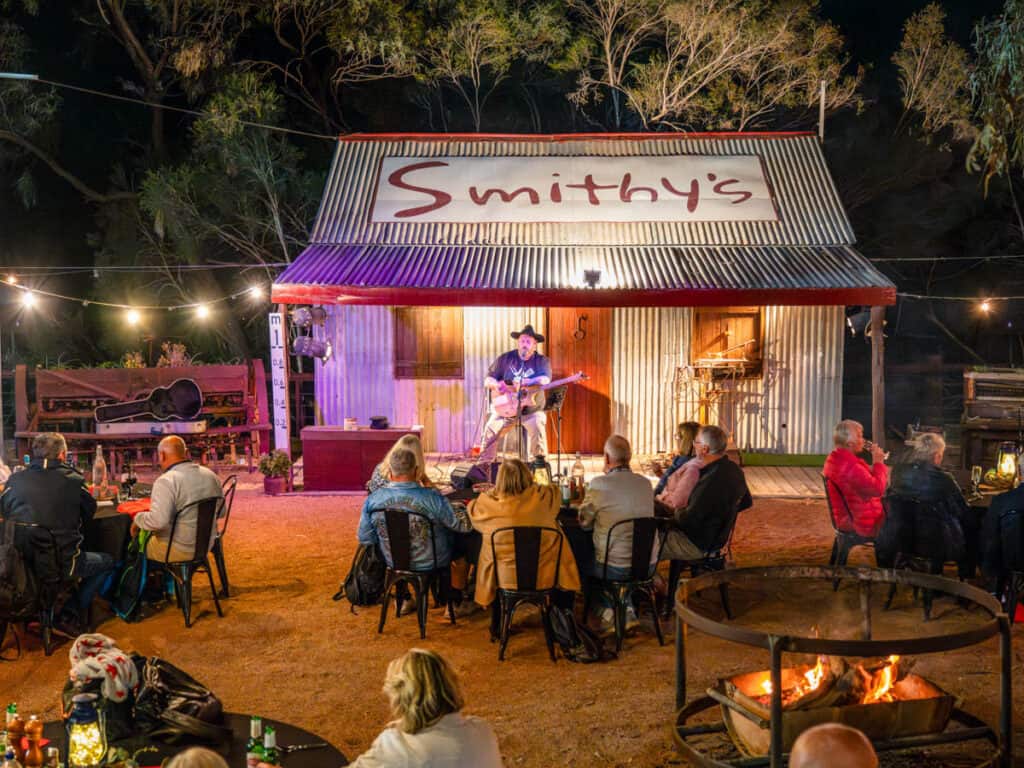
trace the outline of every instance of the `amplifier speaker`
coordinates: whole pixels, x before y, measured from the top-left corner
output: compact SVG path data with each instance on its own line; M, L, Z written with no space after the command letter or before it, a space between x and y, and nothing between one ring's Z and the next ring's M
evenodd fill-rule
M499 462L481 463L465 462L455 465L452 471L450 481L454 489L470 489L475 483L488 482L495 483Z

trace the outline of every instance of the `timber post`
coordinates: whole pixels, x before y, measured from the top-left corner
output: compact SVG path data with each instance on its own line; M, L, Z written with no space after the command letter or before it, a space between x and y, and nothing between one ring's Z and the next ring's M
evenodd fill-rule
M871 348L872 416L871 421L871 440L885 451L885 410L884 377L884 330L885 308L881 306L872 306L870 319L871 339Z

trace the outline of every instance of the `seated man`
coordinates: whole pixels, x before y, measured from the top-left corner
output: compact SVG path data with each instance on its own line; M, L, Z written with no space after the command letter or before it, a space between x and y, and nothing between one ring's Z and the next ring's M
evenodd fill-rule
M811 728L801 733L794 743L789 762L790 768L878 768L879 762L872 744L862 732L848 726L836 723L825 723Z
M970 531L972 542L976 542L974 518L953 476L940 468L946 444L941 435L926 433L917 437L907 461L896 465L892 470L889 491L888 517L879 531L876 541L876 560L881 565L893 566L897 554L901 553L929 558L938 566L949 561L957 561L961 567L961 576L967 578L974 575L975 550L968 556L965 536Z
M995 496L985 514L979 539L980 545L980 565L985 576L992 578L997 586L1014 571L1024 571L1024 483L1016 488ZM1014 610L1008 606L1007 611Z
M829 500L835 524L840 531L855 533L863 537L872 538L876 536L884 520L884 512L881 501L888 479L888 469L884 463L884 451L874 443L869 445L872 461L870 466L857 455L863 451L866 445L861 424L852 420L843 420L837 424L834 430L835 449L828 455L822 472L829 481Z
M595 561L588 572L599 579L604 573L604 559L607 545L607 577L613 579L629 578L632 552L632 526L624 525L616 528L612 540L608 543L608 534L613 525L621 520L640 517L654 517L653 490L649 481L644 476L631 472L631 446L625 438L619 435L612 435L606 441L604 448L605 474L596 477L591 481L579 510L581 527L593 530ZM656 565L658 555L656 551L651 554L652 566Z
M453 546L453 532L465 533L471 531L472 525L464 506L460 504L454 506L434 488L423 487L416 479L417 461L414 452L405 448L397 448L392 452L390 461L391 481L369 495L363 505L357 534L359 543L366 545L379 545L387 563L394 567L383 511L388 508L397 508L426 515L434 525L437 549L436 556L438 567L447 567L451 561ZM414 570L430 570L434 563L434 554L431 550L430 529L415 518L411 518L410 567Z
M675 526L668 532L662 555L662 559L681 560L700 560L705 553L717 550L726 544L734 526L738 512L751 507L752 502L742 469L725 455L728 441L725 431L716 426L706 426L701 428L694 443L696 457L685 465L683 470L693 483L692 490L685 489L685 506L674 508Z
M42 584L55 584L75 578L82 580L72 598L66 603L55 625L64 633L75 636L91 629L86 626L89 607L95 594L114 565L113 558L107 553L80 551L84 528L91 520L96 510L96 502L86 489L83 477L65 462L67 447L62 434L44 432L32 440L32 460L27 470L12 475L0 500L0 514L7 519L38 524L52 530L55 534L60 571L54 574L49 536L34 533L26 538L19 533L19 546L25 541L26 556Z
M146 545L146 558L162 562L168 557L168 544L171 543L169 562L192 560L195 555L198 508L194 503L207 498L223 498L221 483L216 474L209 469L189 460L186 444L181 437L173 435L163 438L158 445L158 459L163 472L152 485L150 509L136 514L131 531L134 536L140 529L153 532ZM216 538L216 524L212 528L208 549L212 547ZM170 542L172 525L179 510L185 510L174 525L173 542Z

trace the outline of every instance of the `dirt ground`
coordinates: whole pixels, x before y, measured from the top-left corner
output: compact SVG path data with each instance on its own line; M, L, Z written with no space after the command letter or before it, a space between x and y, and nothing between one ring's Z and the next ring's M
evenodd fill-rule
M686 764L673 745L674 660L670 626L667 646L659 647L653 633L643 630L627 640L619 660L594 666L550 661L534 614L524 614L503 664L488 639L488 616L481 611L450 626L434 610L424 642L419 640L414 616L388 619L383 635L375 631L379 612L371 607L352 614L347 603L331 601L355 548L355 533L362 496L262 496L260 475L243 475L225 544L232 594L218 619L203 581L195 580L197 621L186 630L180 612L172 607L135 625L109 618L98 630L116 639L122 649L165 657L211 687L231 711L260 714L317 732L351 757L366 749L389 717L380 687L388 660L415 645L443 652L461 674L470 711L494 724L507 766L661 766ZM759 500L739 520L733 548L737 565L826 562L832 538L823 502ZM856 590L818 591L813 599L766 583L762 589L732 592L736 621L804 633L817 626L828 632L854 631L858 619ZM975 648L918 658L916 670L963 699L963 707L994 724L998 713L998 643L995 639ZM37 640L30 637L21 660L0 664L0 702L17 701L21 712L51 719L58 715L58 697L68 670L67 643L46 659ZM768 654L689 632L690 695L726 675L768 667ZM948 599L936 602L936 619L924 629L909 594L898 597L895 610L876 620L876 635L937 631L980 621L980 611L967 612ZM976 744L951 751L905 755L885 765L968 765L985 751ZM1024 752L1024 665L1019 624L1014 633L1015 738ZM720 612L717 595L710 593L701 602L713 616Z

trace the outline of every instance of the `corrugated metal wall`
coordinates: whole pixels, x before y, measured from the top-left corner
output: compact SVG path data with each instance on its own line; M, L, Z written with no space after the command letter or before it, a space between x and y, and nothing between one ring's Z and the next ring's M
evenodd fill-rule
M464 378L443 380L413 379L395 380L393 375L394 341L393 313L391 307L361 306L327 306L328 317L324 333L334 346L334 356L326 366L316 362L314 390L326 424L342 424L345 417L354 417L364 425L372 415L386 415L393 424L424 424L424 446L429 451L462 452L478 440L483 427L484 376L494 358L515 345L509 334L529 323L539 330L544 327L544 310L540 308L464 308Z
M689 343L691 310L687 308L630 308L613 309L613 353L612 430L629 438L636 454L672 450L674 427L678 420L680 406L674 400L676 370L687 363Z
M460 380L393 380L393 315L389 307L361 306L331 306L325 331L336 351L328 365L316 364L316 394L326 424L341 424L347 415L366 423L370 415L386 415L395 424L423 423L426 450L459 453L478 441L484 421L482 381L493 358L513 347L509 332L531 322L539 331L544 328L544 308L464 308L465 376ZM840 416L843 354L843 307L766 307L765 312L764 372L761 378L719 383L725 392L713 405L711 420L730 429L739 448L761 451L793 453L825 453L831 448L831 430ZM698 383L686 373L692 312L687 308L615 308L613 315L612 429L630 438L637 454L671 449L674 424L698 417Z

